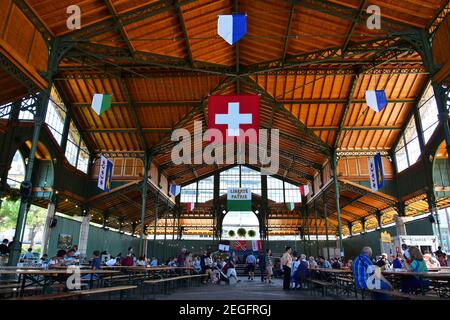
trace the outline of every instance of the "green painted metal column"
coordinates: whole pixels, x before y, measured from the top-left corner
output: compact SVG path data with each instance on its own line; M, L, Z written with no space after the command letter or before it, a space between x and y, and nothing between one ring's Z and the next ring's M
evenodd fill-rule
M158 216L159 198L159 190L157 190L155 191L154 214L154 228L153 247L153 253L157 252L156 251L156 242L157 228Z
M342 235L341 216L340 199L340 189L339 182L337 178L337 155L335 150L332 155L333 159L333 177L335 185L335 196L337 212L338 228L339 249L340 253L340 257L343 258L344 256L343 246Z
M317 225L318 216L316 200L315 198L313 202L313 207L315 219L315 225L316 243L316 250L317 256L321 255L319 254L320 250L319 246L318 231L318 223Z
M147 241L145 234L145 221L147 201L148 185L148 172L150 168L151 160L148 150L144 156L144 173L142 189L141 197L142 197L141 213L141 217L140 240L140 249L139 251L141 256L147 256L146 247L145 241Z
M323 194L323 199L322 197L323 205L323 211L325 222L326 241L327 255L328 260L330 256L329 239L328 230L328 226L327 207L327 194L326 189Z
M59 43L59 39L57 38L51 41L48 66L48 70L46 76L48 83L47 89L39 93L34 122L34 128L31 148L27 163L25 176L21 186L22 191L22 195L16 226L12 249L11 252L8 263L11 267L17 265L21 254L21 248L26 225L27 215L30 204L32 187L31 182L35 159L35 155L39 140L42 125L44 124L53 83L54 74L56 74L59 60L59 54L58 49Z

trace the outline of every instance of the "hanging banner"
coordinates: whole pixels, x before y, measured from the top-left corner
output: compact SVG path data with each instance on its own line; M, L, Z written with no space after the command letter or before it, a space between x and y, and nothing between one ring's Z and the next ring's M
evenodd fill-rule
M310 192L309 187L308 185L303 185L299 187L300 191L302 197L306 197L309 193Z
M252 194L250 188L227 188L227 207L228 211L251 211L252 207Z
M106 192L110 192L112 177L113 163L105 157L101 155L100 164L100 165L98 177L98 188Z
M367 90L365 94L366 100L367 105L373 110L376 112L380 112L385 108L387 104L387 100L385 91L383 90Z
M178 195L181 191L181 186L177 185L172 185L171 183L170 187L169 192L173 197L177 197Z
M218 15L218 22L217 29L218 35L222 37L228 44L233 45L241 39L247 32L247 16L244 14L234 14L230 15Z
M247 249L247 241L245 240L236 240L235 242L234 240L233 246L235 251L246 251Z
M258 252L262 251L263 247L262 246L262 240L252 240L252 249L254 252Z
M381 154L377 153L373 158L369 158L369 175L372 192L376 192L381 189L384 185L384 173L382 163Z
M111 108L112 102L112 94L94 94L91 106L92 109L100 116L105 112Z

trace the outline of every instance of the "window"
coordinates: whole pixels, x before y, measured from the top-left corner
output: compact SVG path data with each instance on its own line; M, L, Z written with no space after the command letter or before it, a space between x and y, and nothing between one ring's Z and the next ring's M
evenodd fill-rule
M243 166L241 166L241 187L244 188L248 188L255 194L261 195L261 175L259 171L253 170L247 167Z
M21 110L19 113L19 120L34 120L34 114L31 112L27 110ZM36 109L33 107L31 107L35 102L35 100L34 98L30 98L28 99L24 99L22 102L22 108L26 107L27 106L31 106L30 107L30 109Z
M281 203L284 202L283 185L283 181L279 179L275 178L271 176L267 176L268 200L269 199L273 201Z
M24 160L21 153L18 150L15 154L11 164L11 168L9 169L7 178L7 182L10 187L14 189L20 189L20 185L22 181L24 181L26 169Z
M68 137L65 155L69 163L77 169L86 173L88 168L89 162L89 152L84 142L81 138L80 135L73 122L71 120L70 124Z
M12 104L10 103L6 104L5 104L1 106L0 107L0 119L9 119Z
M439 122L438 117L438 111L436 101L434 95L433 87L430 85L425 93L421 99L419 105L419 113L423 131L425 142L426 144L433 133Z
M51 95L48 106L47 111L45 122L46 122L52 134L59 145L61 145L62 135L63 130L64 126L64 122L66 117L66 109L64 104L58 94L55 88L52 88Z
M414 117L412 117L409 122L405 130L402 134L399 142L396 148L395 154L397 162L397 166L398 172L402 171L416 162L419 157L421 153L420 146L418 139L417 131Z
M214 197L214 176L210 176L210 177L204 179L198 182L198 201L199 203L203 203L213 199Z
M220 173L220 195L223 195L227 193L227 189L233 187L237 187L237 189L240 185L240 166L237 166L225 171L224 171Z
M299 187L295 185L291 184L287 182L284 182L285 186L285 202L288 203L290 202L299 203L301 202L301 195Z
M180 200L182 203L186 203L197 202L197 182L190 184L181 188L181 193Z

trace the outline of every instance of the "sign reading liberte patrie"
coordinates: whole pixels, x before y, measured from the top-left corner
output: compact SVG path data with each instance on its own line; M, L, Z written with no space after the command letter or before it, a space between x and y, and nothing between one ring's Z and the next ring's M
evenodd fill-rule
M227 188L227 207L228 211L251 211L251 206L252 194L250 188Z

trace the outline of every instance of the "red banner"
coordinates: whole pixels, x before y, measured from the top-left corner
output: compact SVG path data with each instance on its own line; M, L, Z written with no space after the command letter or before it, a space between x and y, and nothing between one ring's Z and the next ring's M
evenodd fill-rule
M234 142L241 137L243 131L244 135L248 129L254 129L247 132L247 138L245 138L245 143L257 144L260 125L260 97L257 95L236 95L232 96L210 96L208 100L208 129L218 129L222 134L223 140L210 133L209 137L209 141L219 143L224 143L223 138L226 142Z
M247 249L247 241L245 240L236 240L233 245L236 252L237 251L246 251Z

